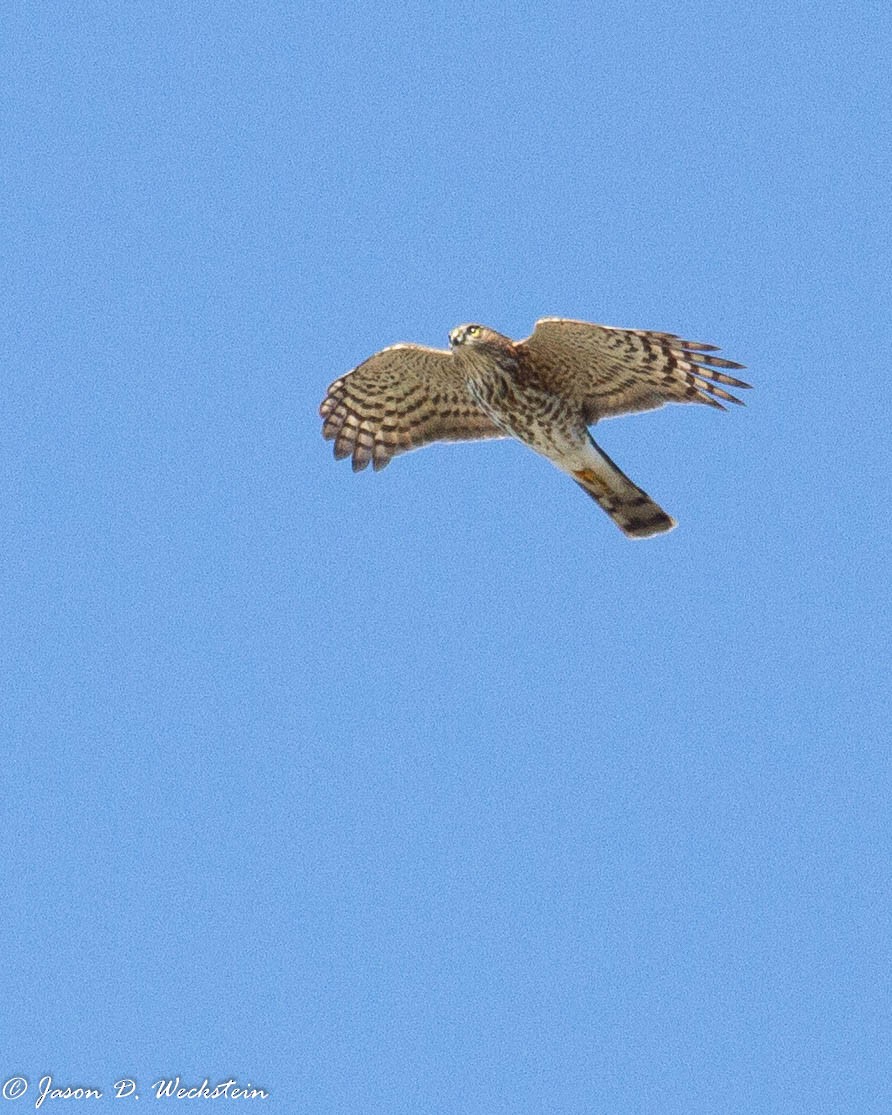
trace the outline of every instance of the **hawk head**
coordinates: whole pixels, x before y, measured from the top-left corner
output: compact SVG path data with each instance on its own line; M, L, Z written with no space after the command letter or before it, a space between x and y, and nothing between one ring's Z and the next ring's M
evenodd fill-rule
M455 349L461 346L482 346L503 344L509 340L495 331L479 324L466 324L455 328L450 332L449 337L450 346Z

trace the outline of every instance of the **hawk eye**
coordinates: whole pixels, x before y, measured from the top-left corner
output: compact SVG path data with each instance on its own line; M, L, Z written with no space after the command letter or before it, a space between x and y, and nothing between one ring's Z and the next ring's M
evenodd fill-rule
M481 331L480 326L472 325L467 330L467 336L477 336Z

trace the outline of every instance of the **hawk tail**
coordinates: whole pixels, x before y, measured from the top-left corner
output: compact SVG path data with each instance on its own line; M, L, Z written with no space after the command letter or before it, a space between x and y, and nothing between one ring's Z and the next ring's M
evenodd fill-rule
M642 489L638 488L598 446L594 441L590 440L591 447L594 452L589 455L588 467L571 470L571 474L580 487L595 500L598 504L613 520L624 534L631 538L643 538L668 531L676 525L676 521L660 508Z

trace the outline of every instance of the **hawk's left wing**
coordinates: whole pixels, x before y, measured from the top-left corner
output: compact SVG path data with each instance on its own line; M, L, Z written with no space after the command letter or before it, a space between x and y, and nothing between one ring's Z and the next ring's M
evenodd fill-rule
M723 409L719 400L742 403L718 384L745 389L751 385L723 373L717 368L740 369L743 365L711 355L716 346L683 340L674 334L617 328L560 318L539 319L531 336L517 344L526 350L537 371L554 392L579 401L589 425L601 418L657 408L669 402L701 402Z

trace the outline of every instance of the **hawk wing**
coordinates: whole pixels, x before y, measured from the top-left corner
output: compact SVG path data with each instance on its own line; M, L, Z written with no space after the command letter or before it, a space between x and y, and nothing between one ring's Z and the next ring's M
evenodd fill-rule
M554 392L580 402L589 425L601 418L658 408L668 402L700 402L724 409L718 400L742 403L718 384L747 389L751 385L715 370L719 368L738 369L744 366L712 355L717 346L683 340L674 334L616 328L567 319L549 318L538 320L531 336L517 345L525 349L537 371Z
M382 350L330 385L320 408L324 438L334 440L335 458L351 456L354 472L363 469L371 462L376 471L386 466L393 456L437 440L470 440L505 436L474 403L451 352L410 344L398 344Z

